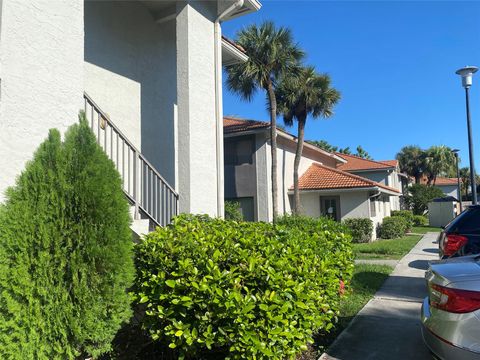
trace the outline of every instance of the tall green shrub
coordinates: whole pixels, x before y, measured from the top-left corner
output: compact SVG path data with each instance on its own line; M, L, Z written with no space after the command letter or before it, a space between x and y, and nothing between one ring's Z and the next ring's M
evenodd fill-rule
M434 199L445 196L442 190L434 186L429 186L421 184L415 184L408 188L410 194L404 198L407 205L412 210L414 215L423 215L427 212L428 208L428 203Z
M428 218L426 216L420 215L414 215L413 222L414 220L414 226L426 226L428 223Z
M137 303L146 307L144 326L151 333L152 340L177 352L175 356L218 359L282 359L291 358L304 349L316 330L332 328L338 309L340 281L350 279L353 266L350 238L331 222L321 222L314 232L304 232L297 229L266 223L233 222L205 217L180 216L176 218L173 224L149 234L136 247L137 275L134 291Z
M89 356L97 356L109 350L111 341L122 323L131 316L127 290L133 279L134 270L128 205L122 192L120 176L96 142L86 122L82 120L80 124L70 127L63 144L58 131L51 130L47 139L39 148L13 187L8 190L6 202L0 214L0 356L6 359L80 359Z
M352 241L356 243L363 243L371 241L373 232L373 220L366 218L348 218L343 221L344 225L348 228L352 236Z
M391 216L394 217L401 217L405 219L405 222L407 227L406 231L409 232L415 224L414 217L412 211L406 210L395 210L391 212Z
M382 223L378 229L378 236L383 239L390 239L399 238L405 235L408 226L407 221L404 217L398 216L393 217L385 217Z

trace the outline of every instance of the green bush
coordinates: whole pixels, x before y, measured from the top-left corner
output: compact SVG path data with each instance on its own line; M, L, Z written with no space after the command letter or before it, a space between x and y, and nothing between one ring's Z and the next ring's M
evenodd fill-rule
M414 217L413 213L409 210L395 210L391 212L391 216L394 217L398 217L396 216L402 217L405 219L407 227L407 232L411 231L411 230L414 225Z
M428 203L432 201L433 199L445 196L442 190L437 187L433 186L429 186L421 184L415 184L409 187L409 195L405 197L405 201L408 207L412 210L414 215L424 215L428 209Z
M39 148L18 179L15 186L7 191L6 202L0 213L0 356L5 359L73 359L97 356L109 350L111 342L122 323L131 317L130 299L126 290L132 283L134 274L132 245L128 205L122 191L120 176L98 145L86 122L82 120L81 124L70 127L62 144L59 131L51 130L47 139Z
M382 223L379 227L378 232L378 236L383 239L390 239L399 238L405 235L407 228L408 224L404 217L400 216L396 216L392 217L385 217Z
M349 236L339 230L342 228L330 221L317 221L306 233L294 226L290 227L265 223L233 222L201 216L183 216L175 218L173 224L147 235L136 247L137 278L134 288L135 303L146 307L144 326L150 333L153 341L171 349L180 358L194 353L197 358L264 359L288 359L306 348L307 343L312 342L312 334L319 329L330 329L338 312L340 280L350 280L353 267L353 257Z
M355 243L363 243L371 241L373 232L373 221L367 218L348 218L343 221L344 225L348 228L352 236L352 241Z
M226 201L225 202L225 219L229 220L240 221L244 221L243 216L240 210L240 203L236 201L232 201L228 200Z
M414 226L426 226L428 224L428 220L426 216L420 215L414 215L413 222L414 220Z

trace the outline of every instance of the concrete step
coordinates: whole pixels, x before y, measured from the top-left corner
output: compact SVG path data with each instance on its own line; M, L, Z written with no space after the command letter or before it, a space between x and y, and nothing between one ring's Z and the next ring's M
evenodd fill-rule
M134 241L138 241L141 237L141 236L149 233L150 231L150 220L148 219L135 219L134 217L135 211L135 207L131 205L130 209L130 213L133 220L132 223L130 227L133 233L133 235Z

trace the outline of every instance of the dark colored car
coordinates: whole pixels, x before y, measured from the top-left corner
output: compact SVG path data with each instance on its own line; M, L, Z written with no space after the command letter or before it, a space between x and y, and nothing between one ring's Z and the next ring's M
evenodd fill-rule
M440 259L446 259L452 257L462 256L474 254L480 254L480 205L474 205L469 207L449 223L440 234L438 238Z

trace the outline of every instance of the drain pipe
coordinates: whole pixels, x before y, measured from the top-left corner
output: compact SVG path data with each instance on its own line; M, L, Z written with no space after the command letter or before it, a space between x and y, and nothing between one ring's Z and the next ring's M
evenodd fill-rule
M222 170L223 168L223 134L222 101L222 69L221 46L221 32L220 21L234 10L243 6L245 0L238 0L221 13L216 19L214 23L214 61L215 67L214 72L215 76L215 109L216 131L216 152L217 186L217 217L223 217L224 211L224 203L220 200L224 198L224 175Z

